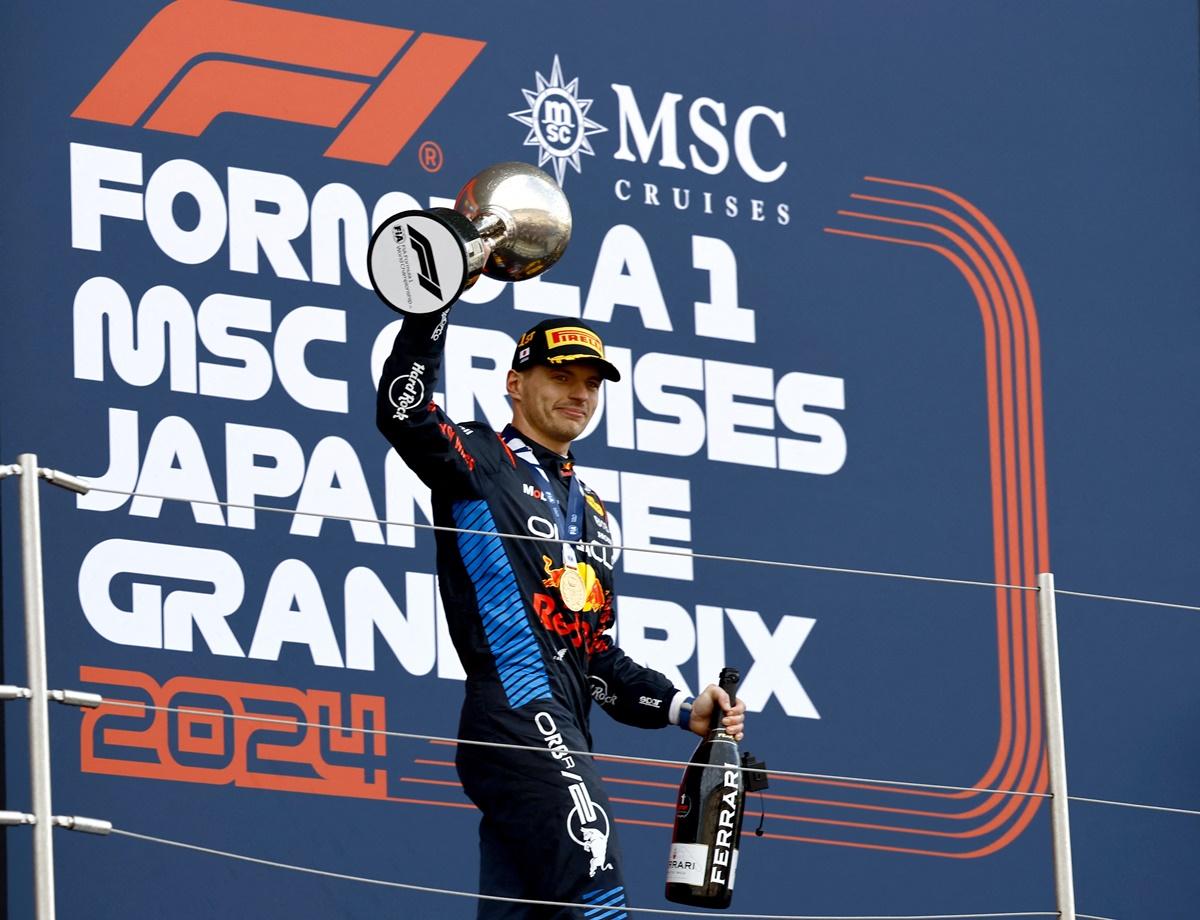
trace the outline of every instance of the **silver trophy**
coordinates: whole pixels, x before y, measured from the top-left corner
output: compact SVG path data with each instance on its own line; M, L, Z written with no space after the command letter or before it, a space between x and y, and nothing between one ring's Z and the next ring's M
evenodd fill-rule
M553 265L564 252L571 233L572 219L566 197L550 175L526 163L510 162L492 165L467 182L458 194L453 209L409 210L392 215L374 231L368 251L368 270L373 289L388 306L402 313L423 314L435 312L454 302L482 274L503 281L518 281L534 277Z

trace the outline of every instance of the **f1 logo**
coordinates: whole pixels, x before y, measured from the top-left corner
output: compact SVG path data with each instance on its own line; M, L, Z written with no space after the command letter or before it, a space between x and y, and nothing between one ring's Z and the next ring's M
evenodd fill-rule
M418 258L419 264L418 283L434 297L440 300L442 296L438 278L432 245L426 237L418 232L415 228L409 227L408 231L411 245Z
M217 115L228 112L340 129L324 156L388 166L485 46L482 41L425 33L417 36L410 30L279 9L233 0L176 0L154 16L71 115L78 118L133 126L153 107L143 128L199 137ZM363 77L352 79L298 72L294 66ZM264 63L211 59L210 54L255 59Z

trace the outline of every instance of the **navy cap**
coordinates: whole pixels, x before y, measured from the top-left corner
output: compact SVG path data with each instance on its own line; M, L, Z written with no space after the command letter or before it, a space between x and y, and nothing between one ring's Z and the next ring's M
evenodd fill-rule
M536 365L557 365L578 360L592 361L600 367L602 376L607 380L620 381L620 374L616 367L605 358L603 342L595 331L580 320L559 318L544 320L521 336L514 353L512 369L519 371L527 370Z

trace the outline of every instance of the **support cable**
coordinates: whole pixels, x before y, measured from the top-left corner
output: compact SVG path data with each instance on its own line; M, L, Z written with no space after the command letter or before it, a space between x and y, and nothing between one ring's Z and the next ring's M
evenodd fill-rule
M539 906L578 908L592 911L596 905L583 902L567 902L507 897L385 880L294 865L125 830L113 827L110 834L245 862L324 877L431 894L436 894L498 902ZM921 915L796 915L733 913L723 913L722 917L732 920L970 920L976 918L1057 917L1057 911L1034 911L1026 912L929 914ZM619 911L624 911L674 917L711 917L712 913L620 905Z
M858 575L935 583L1037 592L1036 586L881 571L718 554L703 553L667 547L634 547L617 544L605 544L616 550L726 562L799 570ZM533 535L461 528L445 525L427 524L349 515L321 514L320 518L351 523L369 523L436 532L459 533L470 535L494 536L504 539L565 543L565 539L550 539ZM301 515L305 512L273 506L181 497L99 487L82 478L76 480L89 491L125 496L281 514ZM1055 594L1200 612L1200 606L1143 599L1068 591L1055 588Z
M1200 817L1200 810L1163 806L1159 805L1131 803L1121 801L1092 798L1070 795L1069 800L1093 804L1097 804L1178 814Z
M1182 604L1126 597L1079 592L1060 589L1055 588L1056 594L1077 597L1160 607L1200 612L1200 606Z
M273 724L288 727L304 727L350 734L376 735L407 740L523 751L546 752L545 746L526 745L368 728L246 714L224 713L206 709L162 706L101 697L101 705L133 709ZM853 782L882 786L985 793L1031 798L1054 798L1050 793L896 780L845 775L771 769L765 770L744 766L695 764L689 761L631 755L568 749L567 754L636 764L729 769L741 772L764 772L769 776ZM1199 810L1068 795L1069 801L1166 812L1200 817Z
M702 553L667 547L636 547L617 544L603 544L607 548L619 550L714 561L761 565L771 567L879 577L937 583L1031 591L1038 591L1036 586L1016 585L982 581L879 571L726 555ZM321 514L315 516L334 521L368 523L422 530L471 535L494 536L505 539L565 544L572 541L564 539L550 539L535 535L471 529L442 525L395 521L385 519L347 515ZM243 504L217 500L197 499L104 488L89 484L90 491L132 497L292 515L307 515L297 510L253 504Z
M546 752L546 746L527 745L431 735L391 730L344 726L323 723L182 707L159 706L136 702L103 698L102 704L126 708L254 722L275 724L290 727L306 727L340 732L382 736L403 739L512 750ZM764 772L769 776L854 782L887 786L970 792L980 792L1032 798L1051 798L1049 793L981 787L974 787L770 769L766 770L739 765L717 764L694 764L688 761L580 750L555 749L570 755L633 763L729 770L757 773Z

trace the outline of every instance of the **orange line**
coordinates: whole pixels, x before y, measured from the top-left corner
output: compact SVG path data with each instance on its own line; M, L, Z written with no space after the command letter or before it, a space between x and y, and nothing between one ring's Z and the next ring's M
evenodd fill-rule
M675 808L674 801L655 801L609 796L610 802L660 808Z
M786 795L782 794L763 792L763 798L768 799L814 805L908 815L919 817L935 818L951 820L965 820L977 816L971 812L949 813L860 803L844 802Z
M761 792L756 794L767 800L867 811L940 819L957 820L966 820L976 816L972 812L950 813L853 802L848 802L789 795L781 793ZM607 783L643 786L675 790L678 784L605 776L601 778ZM884 787L875 787L881 791L892 792L908 792L913 790ZM806 781L798 778L775 776L775 780Z
M955 838L977 836L986 832L987 828L961 832L930 831L886 825L771 813L766 816L778 820L812 823L861 829L870 829L927 836ZM764 798L810 804L830 805L936 818L965 818L971 815L947 815L939 813L865 805L857 803L838 803L770 793L762 793ZM611 802L622 804L670 809L675 807L674 801L655 801L616 796L609 796ZM670 789L675 789L677 784L603 776L602 781L612 783ZM400 781L404 782L461 788L461 784L456 781L401 776ZM443 761L422 761L434 765L453 765ZM673 825L654 822L637 822L672 827ZM444 803L464 807L457 803Z
M987 285L993 302L1012 323L1014 342L1013 354L1016 360L1017 410L1018 439L1016 443L1021 487L1020 496L1027 500L1031 492L1029 462L1027 447L1029 437L1027 381L1025 367L1025 342L1023 325L1017 310L1017 299L1008 275L995 250L973 226L949 210L930 205L853 193L852 198L927 210L944 217L966 232L987 257L987 266L979 257L975 250L956 235L935 224L841 211L837 213L871 219L907 224L932 230L952 238L963 252L969 256ZM1019 569L1018 583L1033 584L1037 573L1032 566L1032 505L1026 501L1021 510L1020 521L1022 544L1028 550ZM1003 288L1003 295L996 289L993 272Z
M932 798L943 799L948 798L948 793L943 791L905 787L894 787L880 784L860 783L850 781L832 780L810 777L779 776L768 772L770 780L847 788L860 789L864 790Z
M821 838L772 833L764 832L763 837L768 839L783 840L808 843L913 855L941 857L958 859L975 858L969 853L962 854L880 844L876 844Z
M916 788L821 779L819 778L784 776L768 771L767 775L770 780L777 782L789 782L822 785L942 799L947 793ZM919 817L941 817L951 819L973 816L954 813L944 813L913 809L789 796L775 793L762 793L766 798L810 804L878 811L888 813L909 814ZM673 789L678 788L678 783L671 783L606 776L601 776L604 782L611 783ZM450 767L454 766L453 761L446 761L414 758L413 762L417 764ZM678 766L637 760L640 765L675 770ZM599 757L595 759L618 763L631 763L622 759Z
M885 793L944 799L949 795L944 791L826 779L814 777L798 777L781 775L767 771L768 779L778 782L789 782L857 789ZM766 793L766 797L832 806L909 814L921 817L941 817L955 820L963 815L952 813L943 813L895 808L886 806L802 798ZM680 769L677 765L638 760L633 761L599 755L595 759L617 764L631 764L673 770ZM679 784L603 776L605 782L652 786L675 789ZM454 762L414 758L414 763L428 765L454 767ZM429 743L449 744L453 742L431 742Z
M780 820L806 822L865 829L870 829L951 838L977 836L988 829L960 832L927 831L894 826L771 813L767 813L768 817ZM969 818L970 814L956 815L851 803L832 802L763 792L763 798L807 804L827 805L935 818ZM601 779L607 783L634 785L675 790L677 784L605 776ZM610 802L660 808L675 808L674 801L654 801L614 796L610 796ZM404 782L461 788L461 783L453 781L401 776L400 781ZM438 761L425 761L437 765L450 764Z
M1041 804L1041 799L1031 799L1026 805L1020 817L1001 837L982 848L961 853L946 852L894 846L889 845L771 833L764 833L764 838L785 840L851 848L958 859L971 859L983 857L1001 849L1022 833ZM1044 792L1047 784L1046 763L1043 756L1036 791Z
M858 822L808 816L766 812L765 817L775 820L817 824L858 829L877 830L886 832L954 839L968 839L977 837L989 832L993 827L986 825L962 831L941 831L875 823ZM611 796L610 801L616 803L658 808L675 809L674 801L653 801ZM945 817L940 814L933 817Z
M761 792L754 795L760 795L763 799L801 804L871 811L920 817L960 820L968 819L975 816L970 813L949 813L871 804L838 801L789 795L781 793ZM603 781L607 783L643 786L675 790L678 784L604 776ZM895 792L910 791L889 787L879 787L882 791ZM775 777L775 779L802 781L791 777Z
M659 822L638 819L626 818L615 818L616 823L673 829L673 823Z
M929 249L945 257L958 269L970 286L983 313L988 377L989 429L993 493L993 532L997 577L1002 580L1010 576L1012 567L1004 563L1004 557L1016 555L1013 543L1016 528L1004 528L1004 522L1015 518L1011 447L1011 395L1001 399L1003 427L997 421L996 392L1010 393L1007 338L1001 334L1001 386L997 387L991 323L993 319L986 296L978 280L961 259L943 246L920 241L825 227L831 233ZM1016 695L1016 736L1018 747L1013 762L1024 752L1027 726L1026 719L1023 649L1017 638L1021 625L1020 618L1007 616L1006 591L997 589L998 619L1008 620L1010 630L1002 630L998 622L998 652L1002 663L1001 673L1002 742L1004 734L1004 710L1011 691ZM994 777L995 769L1009 754L1001 745L986 777ZM1013 634L1015 658L1009 667L1002 666L1008 655L1009 631ZM951 793L945 798L960 798L971 793ZM997 499L1006 492L1009 498L1001 506ZM1005 531L1010 535L1007 544L1000 535ZM1009 684L1009 674L1017 678ZM900 223L914 223L891 219ZM1007 470L1001 478L1000 470Z
M415 804L475 810L475 805L468 803L459 803L398 797L392 797L388 796L387 801L409 804Z
M1021 814L1005 833L987 845L968 854L972 858L979 858L998 851L1006 846L1018 837L1028 825L1041 804L1042 799L1034 798L1027 802ZM1047 785L1046 762L1043 754L1037 782L1033 791L1041 793L1046 791Z
M1036 798L1028 804L1020 822L999 841L981 850L964 853L951 853L904 847L782 834L768 832L763 834L764 839L784 840L880 851L960 859L975 858L994 851L1009 842L1008 838L1024 829L1040 801ZM390 796L387 800L399 803L465 809L475 809L473 804L457 803ZM619 817L614 819L616 823L671 829L673 823ZM1043 761L1042 777L1044 787L1045 769ZM781 819L788 820L789 816L780 815Z
M678 788L678 783L670 783L631 779L627 779L607 776L601 776L602 780L607 783L634 785L670 789L674 790Z
M964 228L981 247L994 267L1004 289L1006 306L1010 304L1015 342L1017 397L1018 450L1021 492L1022 580L1031 584L1037 572L1049 570L1048 536L1040 348L1037 319L1026 277L1010 245L988 217L965 198L940 187L865 176L870 181L925 190L941 196L959 205L979 223L1003 252L1003 264L993 248L971 225L948 210L918 203L895 203L933 211L948 217L957 225ZM1036 599L1030 595L1023 598L1029 682L1030 734L1040 742L1042 733L1040 701L1040 673L1036 665ZM1019 292L1020 310L1009 280L1010 272ZM1034 470L1030 470L1031 454Z
M1008 323L1001 320L1002 373L1007 497L1004 529L1009 538L1010 562L1007 574L1031 584L1034 574L1026 571L1033 549L1028 479L1028 456L1025 444L1028 435L1026 394L1024 390L1023 341L1015 322L1011 328L1018 339L1013 350L1017 355L1019 438L1016 451L1022 468L1020 494L1016 487L1017 474L1013 462L1011 368L1008 351ZM953 262L975 292L985 323L1008 313L1008 307L988 266L973 247L960 235L937 224L851 211L839 210L839 215L914 227L934 232L950 240L969 258L985 284L987 300L970 273L970 268L952 253L939 246L931 246ZM1009 789L1021 770L1021 789L1028 787L1040 745L1040 736L1026 720L1026 704L1033 701L1026 696L1026 673L1021 673L1021 679L1014 682L1017 694L1017 743L1001 786ZM1019 597L1026 592L1017 592L1017 605L1025 607L1026 617L1012 620L1012 631L1020 670L1026 670L1037 654L1027 658L1019 638L1024 626L1027 633L1030 598ZM999 749L996 759L978 785L991 786L1001 765ZM1014 552L1018 538L1024 553ZM989 404L994 400L994 392L989 387ZM1024 500L1018 512L1018 493ZM1026 566L1019 565L1023 554ZM1025 757L1027 743L1030 757ZM1002 815L1012 810L1005 808Z
M994 302L1012 318L1012 328L1015 339L1017 390L1018 437L1016 446L1020 471L1020 517L1014 517L1016 503L1012 459L1013 452L1011 386L1010 374L1013 369L1006 354L1003 368L1005 407L1005 458L1008 462L1005 483L1009 487L1005 505L1006 519L1012 526L1005 527L1010 548L1019 533L1022 554L1011 561L1016 564L1001 568L999 544L997 548L997 572L1018 570L1020 576L1019 583L1032 583L1039 561L1046 558L1043 548L1045 543L1044 482L1044 452L1042 448L1042 421L1040 411L1040 361L1035 353L1036 319L1030 316L1029 299L1021 298L1024 317L1030 328L1028 379L1025 364L1026 344L1011 284L994 250L976 230L952 212L932 206L862 195L853 195L860 200L872 200L933 211L946 217L967 233L986 255L1003 289L1003 300L997 297L993 282L988 288ZM1037 740L1031 744L1021 785L1028 783L1030 770L1038 755L1034 753L1035 747L1040 754L1041 740L1041 712L1035 701L1039 698L1040 677L1033 664L1036 660L1036 643L1033 628L1034 598L1030 597L1017 602L1025 617L1014 618L1013 627L1014 650L1026 666L1019 685L1018 718L1023 723L1027 702L1030 708L1029 735ZM898 185L923 188L942 194L967 208L1002 245L1010 269L1016 277L1021 271L1010 250L991 222L975 208L959 196L931 186L918 186L912 183L892 182ZM1036 513L1030 495L1029 443L1031 427L1034 442L1033 451L1036 472L1033 477L1037 494ZM912 241L826 228L828 232L869 238L909 245L927 245ZM948 236L952 235L936 225L923 224L862 214L855 216L925 227ZM1032 800L1017 823L1022 827L1028 823L1040 800ZM999 648L1002 654L1007 644L1007 637L998 629ZM991 273L977 263L976 267L987 282L991 280ZM1033 402L1033 424L1029 424L1029 395ZM978 256L964 244L960 244L962 249L977 260ZM1037 520L1037 544L1035 548L1032 523ZM1002 598L998 596L998 615L1003 609ZM993 514L994 532L1000 515ZM1026 640L1024 648L1020 642L1022 632ZM1002 336L1002 346L1007 344L1007 336ZM1025 733L1019 731L1023 747ZM989 385L989 393L994 395L995 389ZM1026 391L1026 379L1032 383ZM868 178L874 181L893 181ZM992 489L994 498L998 490Z
M658 763L659 762L630 759L626 757L615 757L600 755L595 755L594 759L599 762L616 763L654 767L676 770L677 771L681 769L679 765Z
M998 254L994 245L972 224L948 209L929 204L855 193L850 196L855 199L929 211L950 221L970 236L986 257L1001 285L1005 302L1014 318L1019 310L1024 319L1028 334L1029 391L1032 404L1032 423L1028 426L1032 431L1034 465L1034 490L1037 496L1036 514L1025 515L1026 522L1033 518L1038 531L1038 543L1032 559L1027 558L1032 567L1025 569L1028 578L1048 568L1044 526L1040 523L1046 520L1045 497L1045 474L1041 443L1042 435L1040 361L1036 317L1027 297L1019 297L1012 280L1020 274L1020 267L1003 237L985 215L963 198L933 186L922 186L874 177L865 177L869 181L921 188L953 200L973 214L1007 252L1007 259ZM1022 464L1023 496L1029 496L1027 465ZM1022 401L1021 426L1025 428L1026 416ZM1022 431L1022 450L1030 432ZM1025 382L1025 373L1019 373L1023 389ZM1018 348L1019 359L1023 359L1024 349Z
M1003 519L1017 526L1008 526L1004 528L1008 535L1008 547L1010 551L1017 549L1014 545L1018 536L1027 537L1023 541L1025 552L1025 560L1029 559L1032 550L1028 527L1020 528L1021 518L1016 515L1016 500L1015 477L1013 467L1012 394L1011 369L1010 357L1007 347L1008 343L1006 335L1001 335L1001 341L1003 361L1002 366L1002 387L1004 415L1005 422L1004 427L1004 456L1006 471L1004 481L1007 486L1007 500L1004 507L1007 512ZM1009 305L1001 301L990 272L984 267L979 259L978 254L959 237L936 225L850 212L839 212L852 216L922 227L956 239L960 248L975 260L975 266L988 284L989 289L988 293L992 295L993 302L999 307L1005 308ZM975 292L980 306L985 312L985 331L988 324L987 308L988 304L984 299L978 283L964 263L943 247L911 240L904 240L893 237L886 237L873 234L864 234L851 231L843 231L833 228L826 228L827 232L838 233L842 235L857 236L906 245L913 245L934 249L954 262ZM1016 755L1010 763L1008 780L1012 779L1012 770L1017 764L1019 759L1025 759L1026 767L1021 778L1023 786L1027 785L1032 764L1036 756L1033 752L1034 743L1031 743L1029 753L1034 756L1026 759L1021 757L1025 744L1026 733L1022 730L1025 726L1026 702L1028 698L1025 693L1027 685L1025 680L1017 681L1018 704L1017 708L1018 716L1018 743L1022 751ZM1026 649L1022 647L1018 638L1023 624L1019 618L1014 618L1012 623L1015 642L1014 649L1021 661L1021 666L1034 659L1027 659L1024 654ZM1002 566L999 549L1002 543L997 546L997 572L1007 573L1017 571L1014 565ZM1003 657L1003 651L1007 645L1007 636L1003 636L1004 630L999 630L998 639L998 646ZM1001 515L993 514L993 531L996 536ZM989 404L993 403L995 389L993 385L989 385ZM1006 807L996 819L1003 820L1006 813L1010 813L1014 808ZM1035 717L1037 726L1039 730L1036 743L1040 750L1040 718ZM1024 509L1026 513L1022 516L1027 523L1031 515L1026 502ZM992 427L993 436L990 440L994 448L996 444L995 428ZM1028 433L1023 424L1018 426L1023 436ZM1002 612L1002 598L998 598L998 612ZM1007 332L1007 324L1001 324L1001 332ZM1028 488L1022 490L1025 497L1029 496ZM1016 553L1010 554L1015 557L1014 562L1020 558ZM1001 674L1005 676L1007 669L1001 668ZM994 472L999 464L993 463L992 467ZM993 487L993 500L998 490ZM1027 726L1032 734L1034 725ZM1020 667L1017 671L1025 671L1025 667ZM1026 678L1028 674L1022 673L1021 677ZM1021 404L1020 409L1025 410L1025 406ZM1001 696L1002 701L1006 699L1006 695ZM1020 454L1024 454L1024 450L1020 450ZM995 460L995 450L992 456ZM1032 576L1027 581L1032 582ZM1027 606L1025 613L1029 614ZM992 384L993 377L988 384ZM995 475L993 481L995 487Z
M870 176L865 176L867 181L925 190L940 195L957 204L978 221L998 247L1016 283L1029 334L1030 369L1033 419L1032 430L1034 445L1036 506L1038 511L1038 556L1043 570L1050 571L1048 539L1048 520L1046 500L1046 475L1044 457L1044 427L1040 354L1040 337L1033 298L1023 268L1007 240L990 219L968 200L950 191L935 186Z

